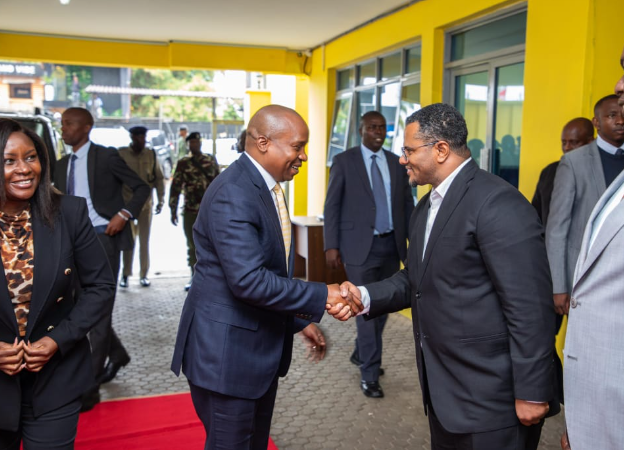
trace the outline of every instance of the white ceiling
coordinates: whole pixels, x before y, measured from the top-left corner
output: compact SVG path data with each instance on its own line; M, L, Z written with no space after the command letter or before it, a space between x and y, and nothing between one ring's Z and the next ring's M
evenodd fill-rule
M126 40L165 42L169 41L267 46L301 50L315 47L353 28L394 9L415 2L406 0L71 0L68 5L61 5L59 0L0 0L0 31Z

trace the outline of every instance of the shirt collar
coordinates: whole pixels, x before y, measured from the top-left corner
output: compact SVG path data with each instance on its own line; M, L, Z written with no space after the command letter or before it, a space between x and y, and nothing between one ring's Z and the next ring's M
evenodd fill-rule
M368 148L363 144L360 145L362 153L362 154L365 160L369 160L373 155L377 156L379 160L385 160L385 155L383 149L383 148L376 152L374 152Z
M432 192L436 192L442 199L444 198L453 181L461 170L467 163L473 159L470 157L460 165L448 176L437 186L437 188L432 189Z
M611 144L606 141L598 134L596 141L597 146L604 151L610 154L614 155L619 147L617 147Z
M87 156L91 145L91 141L87 141L85 144L75 151L72 153L79 159L80 159Z
M250 154L245 151L244 153L251 161L256 168L257 168L265 182L271 192L277 183L275 180L262 165L253 158Z

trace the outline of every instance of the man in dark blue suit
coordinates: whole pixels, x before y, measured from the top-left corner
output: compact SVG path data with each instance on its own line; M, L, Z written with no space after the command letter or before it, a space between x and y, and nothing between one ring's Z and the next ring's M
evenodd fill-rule
M206 449L266 449L279 376L285 376L290 365L294 332L303 331L313 350L322 351L325 345L322 333L312 322L319 322L327 307L331 315L344 320L360 310L361 303L342 298L338 285L327 285L292 279L294 256L290 234L291 227L280 182L291 181L307 158L305 151L309 132L306 124L294 110L271 104L259 110L249 122L244 154L210 185L204 196L194 228L197 260L193 282L183 309L171 368L178 376L181 368L189 382L195 408L207 431Z
M358 285L379 281L389 277L399 270L401 261L405 260L407 252L407 230L414 203L406 170L400 165L398 156L382 148L386 135L386 121L382 114L376 111L370 111L363 115L359 129L362 144L334 157L330 175L324 211L324 240L327 264L334 269L343 263L349 280ZM357 339L351 361L360 366L362 391L367 397L382 398L384 394L379 382L382 354L382 334L388 315L383 315L367 322L362 316L357 318Z

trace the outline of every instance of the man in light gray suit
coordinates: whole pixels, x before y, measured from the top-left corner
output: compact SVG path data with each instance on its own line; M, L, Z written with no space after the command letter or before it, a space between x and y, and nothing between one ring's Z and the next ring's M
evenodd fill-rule
M563 156L557 169L546 230L546 244L553 282L553 289L555 308L558 314L568 314L574 269L579 253L584 229L593 207L609 185L624 168L624 156L618 155L618 149L624 142L624 117L614 94L600 99L595 105L593 122L598 132L598 138L589 144L572 151Z
M592 213L584 233L580 254L575 270L567 334L564 351L564 385L566 401L566 419L567 433L562 438L562 448L577 450L616 450L624 447L624 385L622 381L622 369L624 365L624 348L621 334L624 327L624 202L624 171L613 182L599 200ZM616 85L616 93L619 98L619 105L624 113L624 75ZM623 50L621 64L624 70L624 54Z
M327 264L334 268L344 263L348 279L355 284L371 283L387 278L399 270L401 261L405 261L407 250L407 229L414 204L406 170L400 165L398 156L382 149L386 134L386 121L382 114L375 110L363 114L359 130L362 138L361 145L350 149L334 157L330 174L324 212L324 240ZM382 333L388 315L382 316L366 322L363 317L357 317L357 337L355 349L351 357L351 362L360 366L362 392L368 397L380 398L384 395L378 379L381 373Z

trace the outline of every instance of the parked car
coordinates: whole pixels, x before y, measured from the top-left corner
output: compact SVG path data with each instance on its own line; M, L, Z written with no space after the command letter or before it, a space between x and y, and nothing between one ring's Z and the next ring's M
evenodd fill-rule
M50 172L52 179L54 174L55 166L56 161L65 154L65 147L59 133L55 130L49 117L43 115L7 113L0 113L0 118L9 118L18 122L37 133L42 139L49 153L50 167Z
M90 140L95 143L107 147L112 147L117 148L129 146L131 142L131 139L128 131L122 127L99 127L91 129Z
M161 130L152 129L147 131L146 142L155 152L160 162L164 177L167 179L171 176L173 165L173 155L175 150L175 146L167 137L166 133Z

